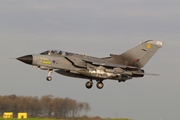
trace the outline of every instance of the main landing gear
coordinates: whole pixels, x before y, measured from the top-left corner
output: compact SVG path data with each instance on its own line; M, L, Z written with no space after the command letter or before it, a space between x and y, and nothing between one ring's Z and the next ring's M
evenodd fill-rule
M85 85L86 87L88 89L92 88L93 85L93 81L91 80L87 82L86 83ZM96 85L98 89L102 89L104 86L103 82L102 81L98 81Z
M93 81L91 80L87 82L86 83L85 85L87 86L85 87L89 89L92 88L93 84Z
M49 69L48 76L46 78L47 81L51 81L52 79L51 74L53 71L53 69Z
M102 89L104 86L103 82L101 80L99 83L98 81L96 85L98 89Z

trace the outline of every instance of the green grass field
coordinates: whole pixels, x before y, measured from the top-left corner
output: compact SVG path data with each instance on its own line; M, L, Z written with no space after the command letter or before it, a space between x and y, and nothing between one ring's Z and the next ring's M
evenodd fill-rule
M91 119L81 119L83 118L79 119L77 118L75 119L67 119L53 118L30 118L24 119L10 118L11 119L0 118L0 120L94 120L90 118ZM101 119L102 120L130 120L132 119L124 118L119 118L115 119L107 118L109 119L105 118L107 119ZM94 119L97 120L98 120L98 119ZM100 120L100 119L99 119L99 120Z
M7 119L3 118L0 118L0 120L74 120L72 119L65 119L51 118L31 118L23 119L11 118Z
M66 119L62 119L48 118L30 118L24 119L10 118L11 119L0 118L0 120L64 120Z

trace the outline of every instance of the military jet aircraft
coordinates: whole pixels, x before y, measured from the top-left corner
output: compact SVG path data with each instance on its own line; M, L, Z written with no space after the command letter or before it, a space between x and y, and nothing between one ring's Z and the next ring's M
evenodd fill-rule
M48 70L47 81L51 81L52 80L51 73L54 71L62 75L79 78L89 79L89 81L87 81L85 85L88 89L92 88L93 84L93 80L97 80L97 85L96 83L97 88L102 89L104 85L103 81L108 79L120 81L118 82L124 82L135 77L142 77L147 74L143 71L142 67L146 66L145 65L163 44L163 42L159 41L151 40L147 40L149 41L142 42L137 46L131 49L130 50L119 55L115 54L110 54L110 57L100 58L83 55L67 52L55 50L48 50L39 54L28 55L16 58L18 60L30 65L36 66L41 70ZM152 74L150 75L154 75L156 74Z

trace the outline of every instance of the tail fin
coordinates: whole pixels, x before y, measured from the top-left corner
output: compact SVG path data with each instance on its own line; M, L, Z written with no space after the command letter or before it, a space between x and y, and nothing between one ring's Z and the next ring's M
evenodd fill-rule
M119 62L124 64L126 65L135 66L141 68L145 66L145 65L158 50L158 49L162 47L163 43L163 42L160 41L148 40L149 41L141 42L141 44L120 55L115 55L111 54L110 56L117 62L119 63Z

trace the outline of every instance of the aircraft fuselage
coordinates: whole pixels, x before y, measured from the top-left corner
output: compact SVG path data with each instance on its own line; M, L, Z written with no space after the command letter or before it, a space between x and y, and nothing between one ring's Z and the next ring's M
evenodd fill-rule
M136 47L120 55L116 55L112 54L110 55L111 57L104 58L100 58L83 55L68 52L53 50L49 50L39 54L28 55L17 58L19 60L27 64L35 66L42 70L49 70L48 75L46 79L49 81L52 79L51 74L54 71L62 75L79 78L89 79L91 80L86 83L86 88L91 88L93 84L92 80L96 80L97 82L97 86L100 90L104 85L102 81L108 79L114 80L118 80L119 82L123 81L123 82L134 77L143 77L145 74L143 69L141 69L149 60L154 54L162 45L162 42L158 41L149 40L143 43L142 43Z

